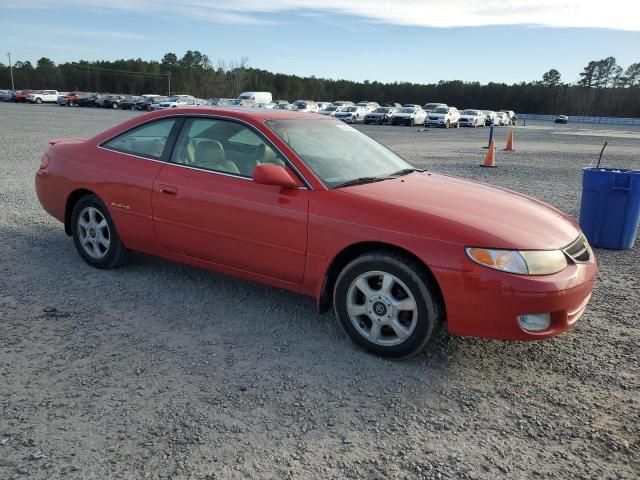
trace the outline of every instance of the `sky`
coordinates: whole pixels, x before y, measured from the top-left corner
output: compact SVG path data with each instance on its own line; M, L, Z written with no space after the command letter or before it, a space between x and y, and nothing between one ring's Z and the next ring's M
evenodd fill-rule
M446 80L513 83L538 80L551 68L560 70L564 82L574 82L588 61L614 56L623 67L640 61L640 1L634 0L469 0L172 0L168 3L151 0L0 0L0 62L8 64L7 51L13 60L30 60L33 64L44 55L57 63L79 60L113 60L126 57L160 60L167 51L182 56L186 50L198 50L217 62L220 58L228 63L247 56L250 67L305 76L363 81L431 83Z

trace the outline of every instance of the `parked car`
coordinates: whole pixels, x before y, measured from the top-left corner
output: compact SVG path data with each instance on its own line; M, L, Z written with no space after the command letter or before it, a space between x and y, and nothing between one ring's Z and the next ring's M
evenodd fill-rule
M314 112L318 112L319 110L318 105L314 101L308 100L298 100L293 103L291 110L297 111Z
M500 126L505 126L510 124L510 120L508 116L505 112L499 111L501 112L496 112L496 118L495 125Z
M68 106L73 107L79 105L81 99L88 95L88 94L81 92L70 92L66 95L59 95L57 101L58 105L63 106Z
M130 109L131 103L131 97L123 95L108 95L102 99L100 105L95 105L103 108L107 108L116 109L120 108L121 103L125 103L125 108Z
M5 102L13 102L16 95L16 91L10 90L8 90L0 96L0 99Z
M322 101L320 102L316 102L316 103L318 106L318 111L319 111L323 110L332 105L331 102L326 102Z
M78 102L78 106L83 107L92 107L97 106L95 102L100 102L102 97L97 93L93 92L95 93L90 93L85 96L86 97L79 98Z
M509 340L539 340L557 335L574 326L587 307L597 272L595 257L575 220L551 206L506 189L417 169L365 134L320 115L245 109L222 110L207 107L164 110L131 119L89 139L52 140L34 177L37 196L44 209L63 224L82 259L92 267L108 270L124 263L131 249L313 296L321 312L333 306L335 316L355 343L372 353L389 357L405 357L423 350L442 325L454 334Z
M151 98L145 98L138 100L135 104L135 109L141 111L149 111L158 109L160 103L168 101L170 97L162 96L159 96Z
M380 107L366 114L363 120L364 125L370 123L383 125L391 122L391 119L394 113L395 113L399 110L394 107Z
M481 127L485 127L486 117L482 111L473 109L464 109L460 114L460 126L466 126L475 128L480 126Z
M485 126L490 126L494 124L496 120L496 114L494 111L486 110L482 110L482 112L485 116Z
M335 101L331 104L334 106L353 106L354 104L354 102L350 101Z
M273 108L279 109L283 109L285 110L290 109L290 105L292 104L286 100L278 100L274 102L276 103L276 107Z
M140 97L136 96L134 97L126 98L119 101L118 104L117 108L124 110L136 110L135 106L137 102L138 102Z
M341 110L335 113L335 118L341 120L345 122L354 124L359 123L363 120L367 112L366 108L363 106L354 105L345 107Z
M346 107L330 105L324 109L318 112L319 113L326 116L335 116L337 112L341 111Z
M412 106L410 107L403 107L392 114L390 121L391 125L405 125L409 126L420 125L424 125L427 114L420 106Z
M443 107L447 107L448 105L444 103L427 103L422 107L425 111L428 114L432 112L435 108Z
M431 111L427 117L427 126L434 126L446 128L454 127L457 128L460 126L460 114L456 107L438 107Z
M251 102L255 105L263 104L267 104L272 102L272 95L270 92L266 92L243 92L237 97L239 100Z
M514 111L510 110L502 110L502 112L506 113L509 119L508 125L515 124L514 118L515 120L516 118L516 116Z
M177 95L171 97L165 101L158 104L158 109L173 108L189 106L193 106L197 103L195 97L188 95Z
M367 112L367 113L372 111L381 106L376 102L364 101L359 102L355 105L363 107Z
M398 109L402 108L402 106L400 103L390 102L386 102L382 105L385 107L390 107Z
M13 96L12 101L18 103L26 103L28 95L35 91L34 90L26 89L27 90L23 90L19 91Z
M60 93L56 90L40 90L38 91L34 91L29 94L26 99L30 103L42 104L43 103L56 103Z
M405 104L401 106L404 108L423 108L420 105L416 104Z
M557 115L554 121L554 123L563 124L567 124L568 122L568 116L564 115Z

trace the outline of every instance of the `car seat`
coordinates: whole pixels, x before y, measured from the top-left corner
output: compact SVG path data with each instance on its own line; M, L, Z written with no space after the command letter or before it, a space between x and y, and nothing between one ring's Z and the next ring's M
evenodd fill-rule
M226 158L223 146L220 142L212 140L199 142L195 149L194 160L194 166L229 173L239 174L240 172L236 164L232 161Z

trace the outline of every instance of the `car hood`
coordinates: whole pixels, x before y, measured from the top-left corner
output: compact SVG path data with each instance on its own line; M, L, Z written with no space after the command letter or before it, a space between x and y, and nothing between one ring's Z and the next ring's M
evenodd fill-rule
M405 233L423 235L427 237L474 246L519 249L558 249L569 245L581 232L573 219L559 210L536 199L504 189L449 176L424 172L417 172L396 179L343 188L343 192L396 207L395 216L402 218L402 212L418 213L424 220L417 225L401 221Z

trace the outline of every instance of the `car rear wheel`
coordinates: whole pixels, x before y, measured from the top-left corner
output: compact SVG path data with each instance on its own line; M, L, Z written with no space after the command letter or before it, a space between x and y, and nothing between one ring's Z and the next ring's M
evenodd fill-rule
M336 315L342 327L356 344L368 351L381 356L393 358L403 358L417 353L422 350L442 322L442 309L435 283L422 266L411 260L393 252L378 251L360 256L347 265L337 279L334 291L334 307Z
M40 98L36 98L35 102L38 104L41 104L42 103L42 99Z
M414 123L414 119L412 118L411 118L408 123L408 126L413 127L415 122Z
M80 199L73 208L71 220L72 234L75 245L81 257L90 265L97 268L106 269L114 268L125 262L126 249L122 243L107 209L96 195L88 195Z
M450 123L448 119L445 124L445 128L448 128L446 129L450 128Z

